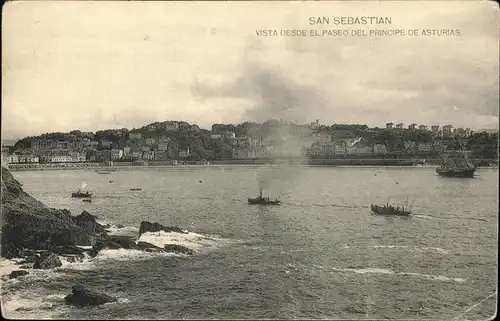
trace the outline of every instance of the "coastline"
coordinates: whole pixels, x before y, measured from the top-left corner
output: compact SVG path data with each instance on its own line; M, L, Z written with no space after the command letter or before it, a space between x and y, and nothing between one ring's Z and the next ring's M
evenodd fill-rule
M187 162L183 164L171 165L173 164L160 164L150 163L146 165L142 165L123 163L116 163L112 165L97 164L89 166L78 164L9 164L7 168L12 172L25 171L40 171L63 170L75 170L99 172L100 171L106 172L163 168L189 168L193 166L207 168L225 166L270 166L285 165L311 167L400 167L423 168L435 168L439 166L439 162L430 161L423 165L415 165L413 160L401 159L318 159L314 160L308 160L308 162L300 162L285 160L278 160L274 161L264 160L232 160L214 161L210 164L202 164L198 162ZM477 168L484 168L497 169L500 167L496 164L489 166L485 166L477 165Z

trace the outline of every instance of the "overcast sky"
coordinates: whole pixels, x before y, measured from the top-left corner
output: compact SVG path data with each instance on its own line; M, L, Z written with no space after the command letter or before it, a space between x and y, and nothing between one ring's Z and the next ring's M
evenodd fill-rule
M259 121L277 117L302 123L319 119L322 124L357 123L382 127L387 121L424 124L451 124L457 127L498 128L499 10L495 2L383 2L377 1L337 3L331 2L288 3L284 2L219 3L165 2L38 2L8 2L4 7L2 25L3 47L2 66L2 138L17 138L46 132L79 130L94 131L107 128L138 127L155 121L182 120L208 129L213 123L238 123L244 121ZM386 16L392 19L392 25L356 26L363 29L460 29L460 36L410 37L256 37L256 29L351 29L355 27L334 25L312 26L308 23L309 16Z

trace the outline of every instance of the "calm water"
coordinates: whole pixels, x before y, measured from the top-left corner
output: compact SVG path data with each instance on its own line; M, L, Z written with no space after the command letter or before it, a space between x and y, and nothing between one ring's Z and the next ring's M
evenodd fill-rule
M127 226L119 232L136 234L142 219L182 227L194 233L181 238L170 235L153 236L186 245L198 250L199 254L191 257L153 254L122 250L105 250L96 259L77 264L65 264L55 271L39 271L19 281L8 281L3 288L4 296L10 298L10 307L24 306L25 311L17 311L9 316L28 316L33 314L56 318L244 318L427 319L470 320L485 319L495 314L497 278L498 169L480 169L474 179L441 178L430 168L384 168L298 167L268 169L248 166L206 166L120 171L106 175L82 171L14 172L27 192L52 207L69 208L75 215L86 209L103 221ZM77 281L118 297L118 303L82 309L65 306L62 299ZM414 200L413 211L416 215L410 218L373 216L369 209L370 203L405 203ZM280 207L250 206L245 198L256 194L259 183L284 202ZM80 187L83 181L96 196L91 204L70 197L70 193ZM131 187L141 187L142 191L130 192Z

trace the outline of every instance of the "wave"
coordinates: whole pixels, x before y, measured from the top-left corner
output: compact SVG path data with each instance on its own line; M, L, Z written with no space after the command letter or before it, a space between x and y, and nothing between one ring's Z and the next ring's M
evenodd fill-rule
M335 272L350 272L360 274L380 274L400 276L409 276L423 278L435 281L450 282L462 283L466 282L466 279L460 278L454 278L441 275L437 275L423 274L411 272L397 272L390 269L376 268L371 267L365 268L348 268L328 267L326 268L322 266L314 265L317 268L328 271Z
M377 248L398 249L404 249L413 250L419 252L423 252L427 251L434 252L447 255L449 251L445 249L437 247L419 247L415 246L397 245L369 245L371 246L366 246L366 248ZM346 249L353 248L359 248L362 246L353 246L346 245L342 248Z
M369 247L374 248L385 248L396 249L400 248L405 249L410 249L418 251L427 251L436 252L442 254L449 254L449 251L445 249L437 247L418 247L414 246L396 245L375 245Z
M183 246L199 252L205 249L212 249L216 247L220 243L224 241L216 236L209 237L201 234L190 232L186 234L179 233L173 232L167 232L161 231L159 232L147 232L142 234L138 240L139 241L147 242L162 248L167 244L175 244Z

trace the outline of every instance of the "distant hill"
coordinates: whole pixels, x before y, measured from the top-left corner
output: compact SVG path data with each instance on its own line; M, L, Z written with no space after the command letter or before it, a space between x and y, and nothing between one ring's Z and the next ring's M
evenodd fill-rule
M7 146L12 146L19 140L17 139L12 140L10 139L1 139L1 144Z
M499 130L497 129L480 129L473 131L477 133L486 132L490 134L497 133L498 133Z

